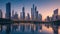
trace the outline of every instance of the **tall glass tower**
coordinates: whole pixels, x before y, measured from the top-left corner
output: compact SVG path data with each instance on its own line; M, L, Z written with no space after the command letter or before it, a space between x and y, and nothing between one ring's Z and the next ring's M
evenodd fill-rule
M58 15L58 9L55 9L54 11L54 15Z
M11 3L9 2L7 3L6 4L6 19L11 19Z
M0 8L0 18L2 18L2 10Z
M37 8L33 3L33 7L31 9L31 18L32 20L36 20L36 16Z
M23 19L25 19L25 9L26 8L22 7L22 14L23 12L22 16L23 14Z

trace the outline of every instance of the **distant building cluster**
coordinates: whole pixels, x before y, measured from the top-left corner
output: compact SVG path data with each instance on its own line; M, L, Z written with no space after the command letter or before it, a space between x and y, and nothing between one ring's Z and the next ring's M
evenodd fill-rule
M38 13L36 5L35 7L33 3L33 7L31 9L31 19L34 20L38 20L42 21L42 15Z
M11 14L11 3L9 2L7 3L6 4L6 11L5 18L8 19L18 20L31 20L42 21L42 15L38 12L37 8L38 7L33 4L32 8L31 9L31 18L29 13L28 12L26 17L25 15L25 7L22 7L22 12L20 12L20 19L19 19L18 14L16 11L15 13L13 9ZM53 21L60 20L60 15L58 15L58 9L55 9L53 13L52 17L46 16L48 17L44 20L47 22ZM3 14L2 15L2 10L0 8L0 18L2 18ZM11 15L12 13L12 17Z
M52 17L46 16L48 17L44 20L47 22L54 21L60 20L60 15L58 15L58 8L54 10L53 13Z

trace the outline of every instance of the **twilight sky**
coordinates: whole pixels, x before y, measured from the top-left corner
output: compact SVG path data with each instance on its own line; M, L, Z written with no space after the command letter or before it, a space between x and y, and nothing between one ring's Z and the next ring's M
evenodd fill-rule
M36 7L37 5L37 10L38 10L41 15L42 13L43 21L46 17L47 16L52 16L54 10L58 8L59 10L59 16L60 14L60 0L0 0L0 9L2 9L3 15L4 18L5 16L6 8L6 4L7 2L11 2L11 12L13 9L16 13L17 11L20 17L20 12L22 12L22 8L24 5L25 9L25 12L26 14L31 12L32 5L35 4ZM31 14L30 13L30 15L31 15Z

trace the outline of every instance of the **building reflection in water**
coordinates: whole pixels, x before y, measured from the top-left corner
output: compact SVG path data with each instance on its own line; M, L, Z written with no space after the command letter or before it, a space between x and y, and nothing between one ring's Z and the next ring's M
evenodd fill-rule
M18 29L21 31L19 32L27 32L38 31L42 29L42 25L38 24L36 26L36 24L24 23L19 23L21 24L16 25L18 24L13 24L11 28L13 30L11 31L16 31ZM19 29L19 28L20 28L21 29Z
M35 32L39 32L39 34L41 34L41 33L44 34L45 33L45 34L60 34L59 30L60 31L60 28L59 27L60 25L53 24L53 25L52 24L33 24L33 23L19 23L19 24L16 23L16 24L11 24L11 32L27 32L28 33L28 32L34 32L35 33ZM2 28L0 24L0 33L1 31L6 31L7 28L7 26L3 25ZM45 30L45 31L44 30ZM43 31L44 31L44 32Z
M57 25L53 25L52 27L54 34L58 34L58 26Z
M51 27L53 31L53 34L60 34L58 31L59 31L59 27L60 25L54 24L53 25L49 24L45 24L45 25L47 28Z

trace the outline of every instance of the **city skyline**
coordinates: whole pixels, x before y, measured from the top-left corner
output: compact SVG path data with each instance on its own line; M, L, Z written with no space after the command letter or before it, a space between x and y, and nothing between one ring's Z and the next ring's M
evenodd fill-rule
M32 20L43 21L42 19L42 15L38 12L37 8L38 7L33 4L33 5L31 9L31 18L29 13L28 12L26 17L25 12L25 7L22 7L22 12L20 12L20 20ZM11 3L9 2L7 3L6 4L6 10L5 17L6 19L19 20L19 18L17 12L14 13L14 9L11 14ZM58 8L54 10L53 13L52 17L47 16L45 19L45 21L49 22L52 21L60 20L60 15L58 15L58 11L59 9ZM1 8L0 10L0 18L3 18L2 15L3 14ZM11 15L12 15L12 16L11 17Z
M30 14L31 17L31 9L33 4L34 4L35 6L37 6L37 9L39 11L39 13L41 13L43 18L42 18L44 20L47 16L52 16L54 10L58 8L59 10L58 12L60 14L60 8L59 8L60 4L59 4L59 0L57 1L56 0L50 0L50 1L47 1L47 0L46 1L39 0L39 4L38 4L38 1L36 0L33 1L33 0L30 0L27 2L27 0L25 0L25 3L24 0L21 0L19 1L19 0L14 0L12 1L12 0L9 0L8 1L6 0L6 1L0 0L0 8L3 11L3 16L6 11L5 9L5 5L7 2L11 2L12 5L11 5L12 7L11 8L13 9L11 11L14 10L14 11L18 12L19 17L20 16L20 13L22 11L22 8L24 6L25 8L26 15L28 13ZM16 3L17 5L15 5ZM53 1L55 1L53 2ZM17 2L15 3L15 2ZM44 3L44 2L46 2ZM45 4L45 3L47 3ZM40 5L40 4L42 4ZM49 5L51 5L49 6ZM42 1L42 2L41 1ZM35 3L36 2L36 3ZM41 2L41 3L40 2ZM29 4L30 4L30 5ZM16 7L17 6L17 7ZM49 13L49 14L48 14Z
M60 34L60 0L0 0L0 33L3 34Z

